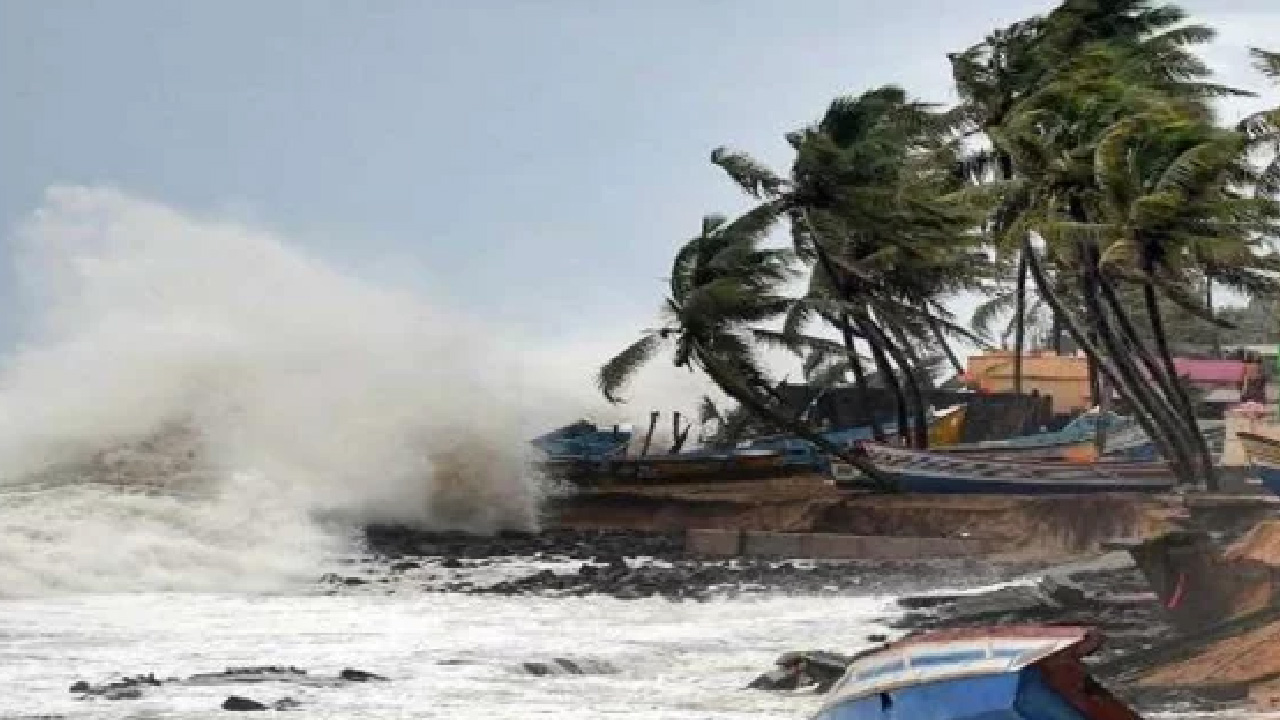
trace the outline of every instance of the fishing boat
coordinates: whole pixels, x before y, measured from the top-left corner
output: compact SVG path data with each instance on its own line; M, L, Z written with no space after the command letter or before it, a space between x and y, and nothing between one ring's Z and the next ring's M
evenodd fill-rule
M1253 468L1264 487L1273 494L1280 496L1280 440L1258 434L1245 431L1241 431L1236 434L1243 446Z
M1058 431L1045 432L1006 439L937 447L937 451L952 454L971 454L1024 459L1056 460L1074 463L1093 463L1099 459L1096 438L1100 429L1104 427L1110 432L1125 428L1132 422L1126 418L1096 408L1082 414Z
M948 494L1063 494L1141 492L1162 492L1173 488L1175 480L1165 463L1113 463L1086 465L1036 460L1014 461L926 452L861 442L857 449L902 492ZM832 474L838 482L856 477L856 469L838 462L831 462Z
M599 461L624 455L633 433L629 426L616 425L602 428L584 419L535 438L529 442L544 453L553 461Z
M832 690L814 720L1102 720L1141 720L1140 716L1090 676L1081 660L1099 648L1102 637L1092 629L1071 627L992 627L941 631L906 639L863 654L854 660Z

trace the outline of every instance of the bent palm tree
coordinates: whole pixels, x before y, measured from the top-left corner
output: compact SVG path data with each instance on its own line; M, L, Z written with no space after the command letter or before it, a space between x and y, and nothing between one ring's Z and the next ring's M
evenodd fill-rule
M718 216L704 217L701 232L676 253L670 280L670 294L663 309L663 326L649 331L601 367L597 380L599 389L611 403L621 402L620 392L639 369L663 348L671 347L675 366L701 370L722 390L758 418L812 442L826 452L854 465L884 489L889 489L884 477L865 457L829 441L811 427L788 414L774 394L773 384L752 350L754 324L781 316L791 301L779 292L782 285L792 276L790 251L760 247L776 212L767 206L749 212L731 223Z

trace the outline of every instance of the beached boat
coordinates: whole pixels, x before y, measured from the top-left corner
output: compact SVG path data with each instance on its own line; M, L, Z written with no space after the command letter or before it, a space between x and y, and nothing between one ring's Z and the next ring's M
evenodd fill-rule
M840 681L833 687L815 720L1139 720L1140 716L1089 675L1081 660L1101 646L1101 636L1088 628L1058 627L992 627L943 631L910 638L864 654L853 661Z
M1237 437L1241 442L1252 466L1263 486L1274 495L1280 496L1280 440L1258 434L1245 431L1237 432Z
M1091 463L1099 460L1096 439L1099 429L1104 427L1110 432L1123 429L1132 422L1128 419L1109 412L1103 413L1095 409L1082 414L1058 431L1046 432L1006 439L937 447L936 451L954 454L972 454L1027 459L1056 460L1075 463Z
M602 428L586 420L582 420L549 432L534 439L529 442L544 453L553 461L599 461L624 455L633 433L631 427L616 425Z
M777 435L752 439L744 444L746 448L765 450L777 450L783 454L786 465L804 465L815 471L826 469L826 457L812 442L790 435ZM961 436L966 416L965 406L957 405L935 412L928 428L930 445L949 445ZM824 432L822 438L840 447L850 446L860 441L873 440L873 430L869 425ZM896 424L887 424L881 428L889 440L898 439Z
M1251 462L1257 463L1263 462L1280 468L1280 440L1259 434L1246 431L1237 432L1237 437L1241 442Z
M602 487L612 485L635 483L653 485L687 483L728 482L768 477L778 477L812 470L808 466L787 464L785 453L776 450L740 449L729 452L703 452L611 458L598 461L587 461L561 458L548 460L538 466L547 474L584 487Z
M1172 488L1176 482L1164 463L1111 463L1087 465L1046 461L1013 461L918 451L863 442L859 447L878 470L896 483L897 489L903 492L949 494L1070 494L1116 492L1162 492ZM834 461L830 470L837 481L851 480L859 476L853 467Z

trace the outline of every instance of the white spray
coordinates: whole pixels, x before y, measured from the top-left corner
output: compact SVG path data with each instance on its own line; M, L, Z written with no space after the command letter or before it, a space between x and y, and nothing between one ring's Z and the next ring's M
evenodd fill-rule
M386 290L342 275L266 233L232 223L196 220L163 206L101 189L51 189L43 206L19 232L19 268L36 310L29 340L0 369L0 594L65 589L227 589L269 587L294 577L314 577L318 558L333 546L314 518L325 513L482 531L535 525L540 488L527 469L517 364L510 350L488 340L454 314L442 314L407 293ZM127 490L85 480L105 451L151 446L172 427L187 428L198 440L198 497ZM63 469L69 459L98 461Z

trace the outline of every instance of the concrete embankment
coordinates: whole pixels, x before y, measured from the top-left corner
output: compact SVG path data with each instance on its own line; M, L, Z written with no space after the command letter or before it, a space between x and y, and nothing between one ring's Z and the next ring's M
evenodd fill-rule
M579 529L618 528L649 531L715 530L730 532L696 534L690 549L698 554L883 559L906 557L959 557L997 555L1004 559L1055 561L1097 551L1114 537L1145 537L1163 532L1188 514L1181 502L1149 496L1113 495L1059 497L879 495L849 494L822 482L820 478L804 477L779 481L680 487L620 487L572 496L553 504L547 520L551 527Z

